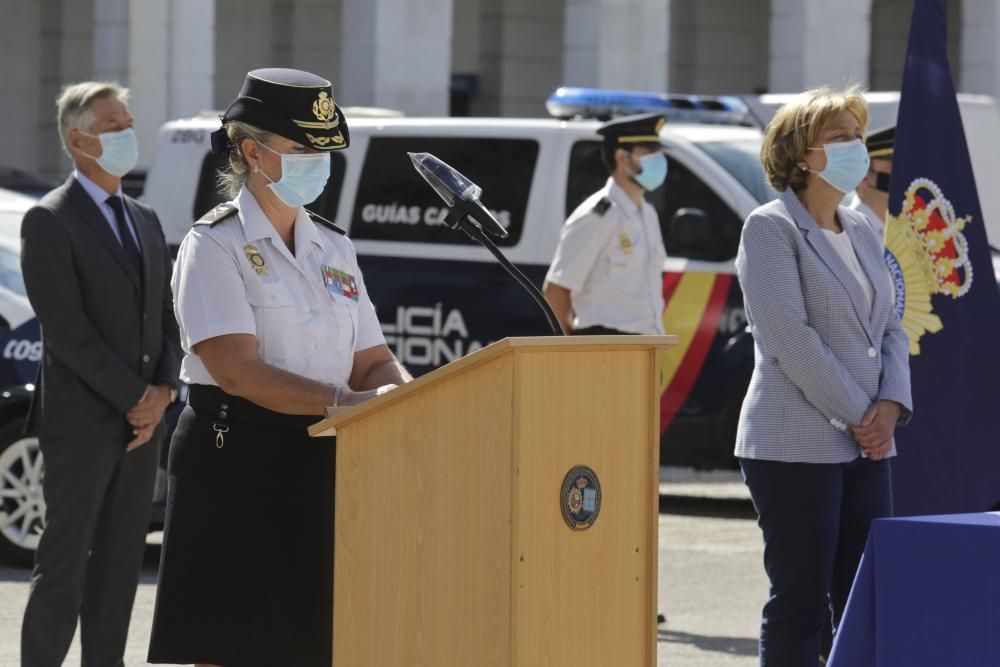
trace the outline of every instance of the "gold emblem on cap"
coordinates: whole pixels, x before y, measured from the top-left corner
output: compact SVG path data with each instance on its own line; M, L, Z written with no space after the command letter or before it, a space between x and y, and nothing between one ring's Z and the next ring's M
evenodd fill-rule
M661 117L658 121L655 127L654 131L658 134L665 124L666 123L666 119L665 117Z
M342 135L339 134L332 137L319 137L308 133L304 133L310 142L319 147L324 147L331 143L339 145L344 143L344 139Z
M325 90L319 92L317 97L312 106L312 111L318 122L292 119L294 123L301 128L305 129L324 130L330 130L339 126L340 120L336 112L335 100Z
M316 118L321 121L329 121L335 116L335 107L334 100L330 97L326 91L319 92L317 100L312 104L312 110Z

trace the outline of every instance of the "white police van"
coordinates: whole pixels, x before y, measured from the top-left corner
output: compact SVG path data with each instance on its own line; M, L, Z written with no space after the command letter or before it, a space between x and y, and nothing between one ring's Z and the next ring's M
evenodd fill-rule
M759 164L760 128L745 126L745 107L734 98L714 98L563 88L548 100L553 119L435 118L366 118L345 111L351 130L351 148L332 154L332 174L324 195L309 207L348 230L390 348L415 374L423 373L506 336L543 335L549 331L543 315L486 251L443 224L444 205L413 168L407 152L432 152L483 188L482 200L510 233L499 245L508 258L540 287L568 213L606 181L596 117L650 110L663 111L669 119L660 136L670 164L666 184L650 196L659 213L668 255L664 278L666 330L680 336L681 345L664 354L661 460L668 463L704 467L731 466L734 428L754 359L733 264L743 220L752 209L774 197ZM210 153L209 134L220 126L217 113L166 123L146 181L144 199L158 212L168 243L176 247L196 219L223 199L216 189L216 173L226 159Z

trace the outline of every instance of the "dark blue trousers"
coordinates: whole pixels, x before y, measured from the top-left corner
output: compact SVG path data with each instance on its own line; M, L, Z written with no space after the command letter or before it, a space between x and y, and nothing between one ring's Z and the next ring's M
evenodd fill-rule
M793 463L740 458L740 465L757 513L764 540L764 566L770 582L769 597L763 608L760 641L760 663L762 667L816 667L819 661L819 636L828 606L832 609L834 627L838 626L865 545L871 519L892 516L891 481L888 459L876 462L860 457L849 463L839 464Z

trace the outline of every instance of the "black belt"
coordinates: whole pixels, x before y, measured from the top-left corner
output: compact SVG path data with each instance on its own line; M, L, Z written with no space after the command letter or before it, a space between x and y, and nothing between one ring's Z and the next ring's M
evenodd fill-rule
M634 333L622 331L603 326L604 325L595 325L572 331L572 335L639 335Z
M235 421L302 430L319 421L323 417L308 415L293 415L276 412L256 404L246 399L231 395L212 385L190 385L187 403L197 410L203 410L211 412L214 422L224 427Z

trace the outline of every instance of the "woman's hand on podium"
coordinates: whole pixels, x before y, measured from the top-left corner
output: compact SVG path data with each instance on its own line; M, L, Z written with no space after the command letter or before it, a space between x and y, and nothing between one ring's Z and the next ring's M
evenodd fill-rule
M338 406L327 407L327 415L331 416L346 408L358 405L377 396L387 393L398 386L397 384L386 384L377 388L368 390L358 391L354 391L345 385L340 389Z

